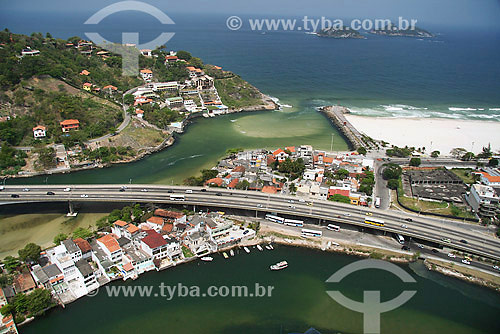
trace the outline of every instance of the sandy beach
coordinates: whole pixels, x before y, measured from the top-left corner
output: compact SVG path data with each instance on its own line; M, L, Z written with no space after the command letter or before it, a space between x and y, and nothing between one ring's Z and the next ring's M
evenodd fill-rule
M483 147L490 143L492 151L496 152L500 150L500 122L460 120L455 120L431 118L380 118L360 116L349 114L345 114L346 118L361 132L375 139L382 140L398 146L404 146L425 147L428 154L432 151L437 150L444 154L449 154L450 150L457 147L462 147L475 153L479 153Z

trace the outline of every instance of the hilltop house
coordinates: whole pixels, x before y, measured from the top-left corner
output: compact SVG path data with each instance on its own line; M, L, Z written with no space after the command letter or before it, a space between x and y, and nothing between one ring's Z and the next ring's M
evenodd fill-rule
M39 138L43 138L46 137L46 127L41 125L38 125L32 129L33 131L33 135L35 139Z
M69 119L61 122L60 123L63 132L68 132L72 130L78 130L79 128L79 121L75 119Z
M89 92L92 90L92 84L87 82L83 84L83 89Z
M27 47L21 51L21 57L28 56L36 56L40 55L40 51L38 50L31 49L31 47L27 46L29 47Z
M142 69L141 71L140 69L140 74L143 80L147 82L151 81L153 76L153 72L151 70L147 69Z

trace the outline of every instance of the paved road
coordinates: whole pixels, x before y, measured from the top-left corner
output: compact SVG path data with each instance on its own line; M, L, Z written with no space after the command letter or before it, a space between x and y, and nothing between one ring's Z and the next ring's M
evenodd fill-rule
M251 210L258 212L271 212L293 216L313 218L323 221L337 222L382 230L446 245L455 249L500 260L500 242L487 228L476 225L420 216L403 212L394 212L387 210L373 210L341 203L326 201L317 201L311 202L299 201L295 196L272 195L259 192L243 191L211 188L207 189L192 187L149 185L122 185L128 188L124 191L120 191L121 185L76 185L70 186L54 185L44 186L6 186L4 190L0 192L0 204L61 201L114 202L170 203L195 205L199 206ZM383 220L383 226L373 226L365 223L366 218ZM172 193L184 195L184 200L176 201L171 198ZM47 191L53 191L55 195L47 195ZM70 187L71 191L64 192L65 187ZM30 191L22 191L25 187L30 187ZM12 198L14 193L19 198ZM188 189L193 193L186 193Z

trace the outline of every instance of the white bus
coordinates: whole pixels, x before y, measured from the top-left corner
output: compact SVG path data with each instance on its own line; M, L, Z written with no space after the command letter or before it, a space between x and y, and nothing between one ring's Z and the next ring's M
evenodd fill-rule
M270 221L282 224L284 223L285 219L281 217L270 214L266 214L265 219Z
M299 227L303 227L303 221L299 220L287 219L284 220L284 225Z
M397 239L400 244L404 244L405 242L405 241L404 237L399 234L396 234Z
M376 197L375 199L375 203L374 204L375 208L380 208L381 202L381 201L380 197Z
M336 225L330 224L328 224L327 227L328 230L336 231L336 232L340 231L340 227Z
M317 237L321 237L322 235L322 231L313 230L307 229L302 229L301 232L302 236L308 236Z
M172 194L171 196L170 194L170 200L173 201L185 201L185 195Z

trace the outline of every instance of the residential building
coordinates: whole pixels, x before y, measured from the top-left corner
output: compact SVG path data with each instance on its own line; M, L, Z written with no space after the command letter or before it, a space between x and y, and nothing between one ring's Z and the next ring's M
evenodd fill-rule
M79 278L84 284L87 290L87 293L96 289L99 287L99 284L92 268L88 262L84 260L80 260L76 262L76 266L80 277Z
M108 234L96 240L98 245L99 245L111 262L116 263L120 262L121 260L122 254L122 250L120 247L116 238L117 237L112 234Z
M46 127L41 125L38 125L32 129L33 131L33 135L35 139L39 138L43 138L46 137Z
M493 187L487 185L477 184L473 184L470 189L470 193L466 195L466 199L469 204L473 209L480 217L493 219L500 211L499 203L500 199Z
M92 253L91 255L92 249L90 243L86 240L82 238L78 238L73 240L74 242L80 250L82 254L82 259L88 260L91 259L92 255Z
M63 132L68 132L72 130L78 130L79 128L79 121L75 119L69 119L61 122L60 123Z
M16 293L17 294L21 293L25 293L25 294L30 292L36 288L36 285L34 280L30 273L21 273L14 278L13 282L13 286Z
M38 287L42 287L48 289L54 288L56 290L60 290L56 287L64 283L64 276L62 272L56 264L50 264L42 268L39 264L32 267L32 271L33 277Z
M27 46L29 47L27 47L21 51L21 57L28 56L36 56L40 55L40 51L35 49L31 49L31 47Z
M167 250L168 244L163 237L159 233L154 230L147 230L145 237L141 239L140 248L147 254L154 259L160 260L165 258L169 255Z
M92 90L92 84L87 82L83 84L83 89L89 92Z
M153 76L153 72L151 70L147 69L142 69L141 71L140 69L140 74L143 80L147 82L151 81Z
M80 249L73 240L69 239L65 240L62 243L66 249L67 253L71 256L72 260L76 262L82 258L82 253Z
M167 219L169 221L171 221L176 224L181 223L186 223L186 216L184 213L176 211L172 211L160 209L156 209L154 212L154 215L157 216Z

